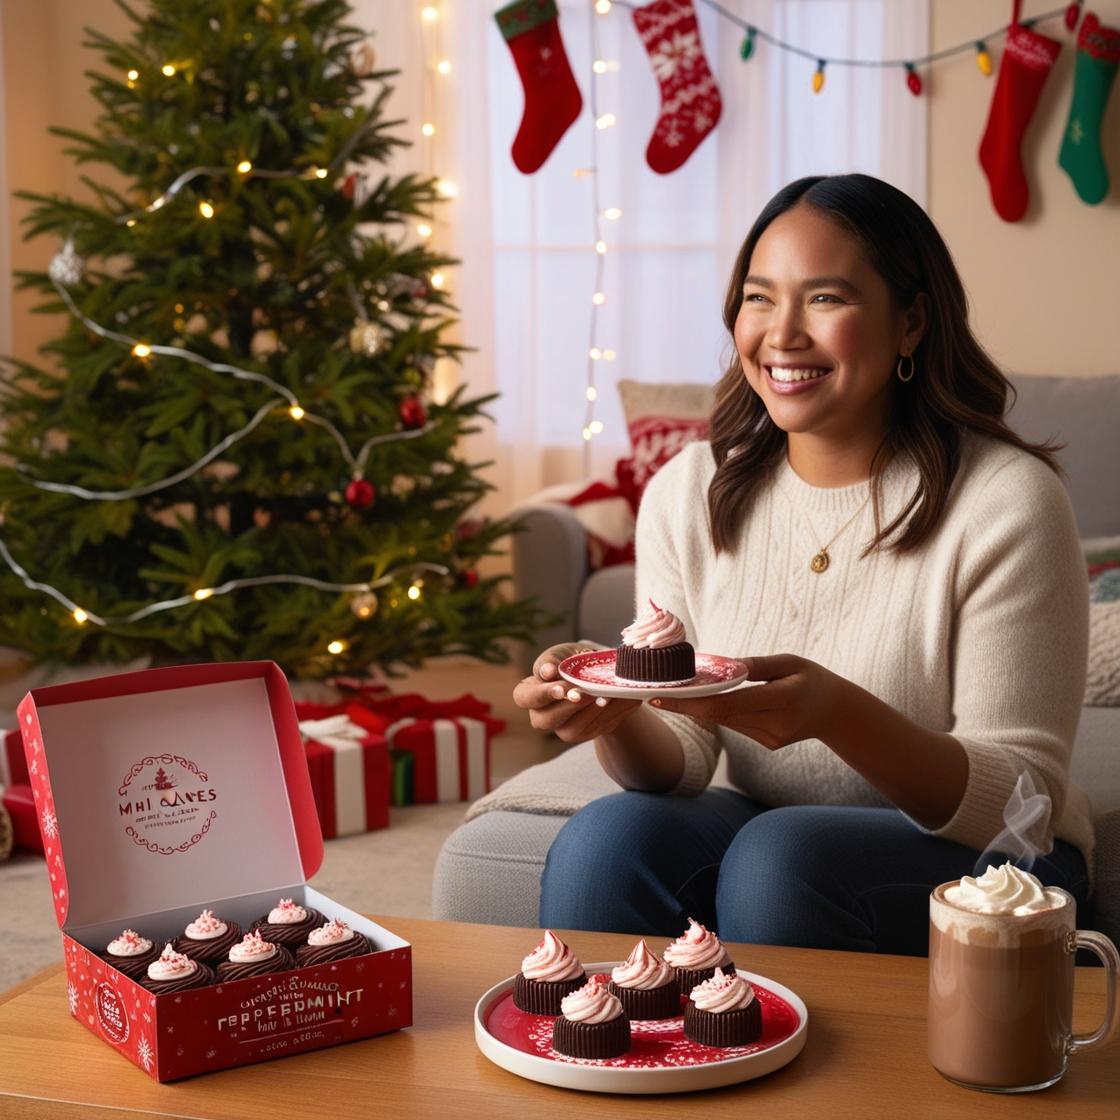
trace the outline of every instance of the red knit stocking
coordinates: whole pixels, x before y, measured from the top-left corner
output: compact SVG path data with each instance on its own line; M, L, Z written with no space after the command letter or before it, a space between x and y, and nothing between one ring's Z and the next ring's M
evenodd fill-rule
M1020 221L1028 208L1029 190L1020 155L1021 142L1030 123L1043 88L1061 48L1060 43L1016 22L1009 29L985 132L979 151L980 162L989 181L993 204L1000 217L1009 222Z
M512 148L513 163L525 174L531 174L541 167L569 127L578 117L582 108L582 97L571 70L559 29L557 8L554 0L515 0L495 13L495 18L511 50L523 85L525 104L522 120Z
M660 115L646 152L647 164L657 173L669 173L681 166L718 122L722 106L719 92L704 55L692 0L656 0L633 12L633 19L659 83L661 100Z

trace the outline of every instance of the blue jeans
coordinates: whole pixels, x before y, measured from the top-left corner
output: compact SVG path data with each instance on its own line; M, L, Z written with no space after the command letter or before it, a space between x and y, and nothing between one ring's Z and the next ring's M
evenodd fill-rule
M542 878L540 926L677 937L692 916L727 941L919 955L926 955L928 945L928 895L935 885L972 873L980 853L959 843L923 834L896 809L799 805L768 810L733 790L709 789L695 799L627 791L597 799L572 817L551 845ZM1078 900L1079 926L1088 925L1085 858L1070 844L1057 840L1051 854L1036 861L1031 871L1046 884L1064 887Z

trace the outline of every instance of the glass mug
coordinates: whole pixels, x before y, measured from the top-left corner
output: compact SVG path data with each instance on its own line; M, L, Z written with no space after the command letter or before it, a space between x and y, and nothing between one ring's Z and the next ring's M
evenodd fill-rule
M1120 958L1112 941L1100 932L1076 930L1074 898L1061 888L1047 887L1047 893L1062 899L1055 907L1023 915L978 913L948 903L943 893L958 882L940 884L930 895L930 918L928 1047L930 1062L947 1079L970 1088L1009 1094L1046 1088L1064 1076L1069 1056L1107 1043L1117 1025L1117 980ZM1098 955L1107 972L1106 1015L1098 1030L1083 1036L1071 1032L1075 949L1086 948Z

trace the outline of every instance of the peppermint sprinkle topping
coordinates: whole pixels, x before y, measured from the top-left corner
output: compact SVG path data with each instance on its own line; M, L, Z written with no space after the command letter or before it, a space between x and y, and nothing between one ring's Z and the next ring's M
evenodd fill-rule
M307 920L307 912L302 906L295 904L293 898L280 899L278 906L270 911L268 918L269 924L296 924Z
M272 956L277 952L274 944L265 941L258 930L253 930L244 936L241 942L230 949L229 954L229 960L234 962L247 963L262 960Z
M355 935L345 921L333 919L318 929L312 931L308 936L308 944L314 946L333 944L349 940Z

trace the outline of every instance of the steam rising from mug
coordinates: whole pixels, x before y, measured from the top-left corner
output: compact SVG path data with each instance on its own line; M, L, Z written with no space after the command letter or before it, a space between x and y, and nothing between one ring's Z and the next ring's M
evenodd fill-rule
M998 866L1008 860L1024 871L1030 871L1037 857L1050 853L1053 841L1049 826L1052 804L1049 795L1037 792L1030 774L1024 771L1020 775L1003 811L1004 828L991 842L974 866L974 875L981 875L989 865Z

